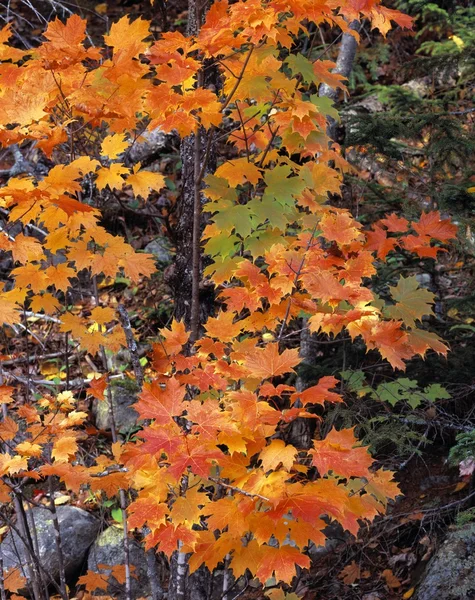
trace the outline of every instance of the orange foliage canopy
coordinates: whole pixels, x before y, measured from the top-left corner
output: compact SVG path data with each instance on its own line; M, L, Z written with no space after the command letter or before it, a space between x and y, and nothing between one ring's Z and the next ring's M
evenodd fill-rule
M14 288L0 293L1 319L9 326L20 322L24 308L59 316L62 329L93 355L103 347L116 352L126 342L111 308L95 309L87 318L61 308L57 292L65 292L80 272L114 277L120 271L134 282L154 271L153 257L139 253L98 225L99 213L83 199L84 181L100 190L130 188L134 195L143 197L166 186L165 175L126 165L127 152L145 130L157 128L184 136L203 130L225 142L232 157L204 180L209 218L203 237L203 249L213 260L204 273L220 288L220 312L203 325L205 332L190 355L183 353L190 333L175 320L154 346L153 366L135 409L147 422L134 442L113 445L113 459L101 456L91 469L76 463L85 414L77 410L70 391L15 410L26 426L25 440L0 457L0 476L57 476L75 493L85 486L111 497L120 486L135 489L136 498L129 507L130 528L149 527L146 544L170 555L173 551L192 552L191 570L205 564L212 569L228 554L235 577L248 570L265 582L270 576L289 583L297 565L308 568L307 545L324 543L325 514L356 535L361 521L373 519L399 491L388 472L374 469L372 459L350 430L331 431L324 440L316 438L309 450L286 443L289 424L298 417L318 419L316 406L342 401L330 376L303 392L284 382L299 364L299 349L283 343L286 326L303 315L309 317L309 331L335 335L346 329L353 340L358 337L401 370L405 360L432 349L445 355L446 348L436 335L419 328L423 316L431 313L431 296L412 281L402 280L393 291L394 303L384 304L369 285L378 263L397 247L422 257L435 257L440 245L455 236L455 227L436 213L424 214L417 223L390 214L366 231L348 212L326 204L328 193L338 193L343 173L348 167L326 134L327 117L336 114L330 102L316 93L321 83L344 87L331 62L293 52L296 36L309 35L309 23L328 23L352 34L347 22L365 17L385 35L392 21L409 28L411 19L372 0L239 0L214 2L197 37L169 31L152 43L148 21L123 19L112 25L103 50L86 46L85 22L77 16L50 23L41 46L26 52L8 46L9 26L0 32L0 143L5 146L30 142L58 163L40 182L31 176L13 177L0 190L0 202L12 222L41 227L45 233L40 243L33 236L0 234L0 247L14 256ZM197 85L205 61L218 69L223 88L211 89ZM0 424L1 439L13 440L17 425L8 418ZM91 382L90 394L104 400L105 379ZM2 387L0 402L13 404L12 387ZM8 486L3 485L2 500L8 500Z

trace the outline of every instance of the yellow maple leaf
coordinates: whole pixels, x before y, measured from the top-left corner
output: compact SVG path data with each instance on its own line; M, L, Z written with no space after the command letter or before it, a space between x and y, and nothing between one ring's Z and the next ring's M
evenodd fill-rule
M150 171L140 171L141 164L139 163L133 167L133 174L127 178L127 184L131 185L134 193L136 196L140 196L147 199L151 190L157 191L164 187L165 183L165 179L163 175L159 173L153 173Z
M123 153L129 144L125 138L125 134L114 134L106 137L103 141L101 147L101 156L107 156L111 159L115 158L119 155Z
M51 452L53 458L56 463L62 463L69 462L69 458L75 456L77 449L77 443L75 437L68 435L55 440L53 445L52 454Z
M285 444L283 440L276 439L271 441L271 443L262 450L259 457L261 460L264 471L275 470L281 464L288 472L292 467L297 453L297 449L294 446Z

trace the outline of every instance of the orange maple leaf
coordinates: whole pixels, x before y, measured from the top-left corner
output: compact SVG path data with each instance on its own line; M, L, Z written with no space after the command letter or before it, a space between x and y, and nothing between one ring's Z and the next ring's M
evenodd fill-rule
M265 348L256 348L248 352L245 356L244 361L244 365L248 371L250 377L260 379L265 379L294 371L294 367L300 362L299 352L298 349L286 349L280 355L277 343L268 343Z
M137 403L133 406L143 419L154 419L157 424L166 424L173 422L173 418L182 415L186 407L183 401L186 393L185 387L174 377L167 380L165 384L160 381L155 380L150 383L146 383Z
M354 434L354 429L345 429L338 432L334 427L323 441L314 441L314 448L308 452L313 457L312 464L317 467L321 476L326 474L331 471L343 477L348 478L353 476L360 477L369 477L369 467L373 464L373 460L368 452L367 448L357 447L358 442Z

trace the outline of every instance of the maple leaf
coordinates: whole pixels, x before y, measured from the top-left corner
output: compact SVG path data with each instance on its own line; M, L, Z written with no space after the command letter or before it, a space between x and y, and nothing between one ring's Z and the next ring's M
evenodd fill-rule
M126 47L133 46L135 55L142 53L146 50L149 44L142 41L150 35L149 27L151 22L139 18L130 23L129 17L124 16L117 22L112 24L109 34L104 36L106 44L113 47L114 51L126 49Z
M336 242L337 244L342 245L349 244L361 237L361 225L346 213L326 213L321 219L319 226L322 232L322 234L327 240Z
M339 574L338 577L343 580L346 585L350 585L354 583L361 578L361 569L359 565L354 561L353 561L345 567Z
M189 466L194 474L204 478L208 477L213 466L213 461L219 462L222 457L222 451L210 444L204 443L200 440L196 438L187 438L183 447L173 455L173 462L169 468L169 472L178 479L186 472Z
M33 292L38 293L46 289L51 283L45 271L41 270L36 265L29 263L25 265L14 269L10 273L15 277L16 285L19 287L30 287Z
M27 262L41 259L44 255L41 244L34 237L28 237L21 233L16 236L12 251L13 260L24 264Z
M171 523L167 523L154 531L153 533L145 538L145 546L146 550L150 548L158 545L160 551L169 557L170 557L177 548L179 542L194 548L199 533L192 530L182 525L175 526Z
M385 259L388 253L394 249L398 244L398 240L395 238L387 238L387 232L376 224L375 224L372 231L367 231L366 234L367 241L365 247L366 248L371 251L376 251L378 258Z
M230 186L233 187L248 181L254 185L258 182L262 175L261 169L256 165L245 158L240 158L229 161L220 166L215 172L214 177L219 177L227 180Z
M101 156L107 156L111 159L117 158L121 154L125 151L129 144L125 138L125 134L113 134L105 137L101 145Z
M262 581L266 581L274 575L277 580L290 584L296 573L296 566L303 568L310 568L310 559L293 547L288 545L284 545L279 548L270 547L266 547L265 551L255 571L256 576Z
M419 288L419 284L416 275L407 278L401 277L396 286L389 288L391 292L393 299L396 300L396 304L391 306L387 306L385 311L389 317L396 320L401 319L409 327L415 327L415 320L421 320L424 315L432 315L433 313L431 304L434 304L434 294L425 288Z
M63 48L66 46L76 47L82 43L86 34L86 21L77 15L72 15L67 21L65 25L57 18L49 23L47 29L43 34L51 43L59 48Z
M139 498L130 504L128 508L128 526L133 529L135 528L140 529L147 524L150 528L155 529L165 523L166 515L170 512L167 504L162 502L157 498L153 496L148 496L144 498Z
M372 329L369 339L364 338L370 348L377 348L383 358L386 358L393 367L405 370L405 365L403 360L411 358L413 353L410 347L408 334L401 330L401 322L397 321L379 322Z
M434 238L443 242L447 242L448 240L456 237L458 227L451 223L449 219L441 220L439 210L427 213L422 213L419 222L413 222L412 225L413 229L422 237L427 236Z
M263 471L276 470L280 464L282 465L285 470L290 471L294 463L297 450L294 446L287 444L281 440L278 439L270 441L272 442L262 450L259 457L262 462Z
M132 186L133 191L136 196L141 196L145 199L147 199L151 190L157 191L165 186L165 177L159 173L153 173L149 171L140 170L142 164L138 163L133 168L132 174L128 176L126 183Z
M168 456L174 456L178 450L182 447L184 442L182 433L179 427L174 422L166 426L153 424L142 432L141 436L145 441L142 447L143 452L153 455L160 456L164 453Z
M194 525L198 525L204 512L208 511L203 508L209 504L208 496L204 493L194 488L192 488L187 490L185 496L181 496L176 499L171 508L170 515L171 521L177 525L184 524L190 527Z
M88 483L91 479L86 468L79 465L72 465L66 462L50 465L44 465L40 467L40 473L47 476L52 475L59 477L61 481L63 481L67 489L70 489L78 494L80 490L81 485Z
M400 217L395 213L393 213L379 221L391 232L396 233L402 232L406 232L409 224L408 220L402 217Z
M27 586L26 578L22 575L20 568L13 568L5 572L4 577L4 586L7 591L14 593Z
M0 456L0 476L9 475L15 475L19 473L28 469L28 462L27 457L22 457L17 455L12 457L9 453L2 453Z
M323 83L333 88L340 88L346 92L346 86L342 83L347 79L342 74L332 70L336 65L333 61L325 60L317 60L313 62L313 68L314 74L318 81Z
M12 395L13 391L14 393L15 388L5 385L0 385L0 404L7 404L11 403L14 399Z
M230 311L226 312L220 312L219 316L215 318L209 318L204 326L208 336L219 340L225 343L233 341L242 330L242 323L238 322L234 323L234 313Z
M324 405L325 400L326 401L338 403L343 401L342 397L338 394L330 391L330 388L336 387L338 380L332 376L325 376L320 379L317 385L308 388L301 392L294 392L291 396L291 401L294 402L298 399L300 399L304 407L308 404L317 404Z
M127 488L128 481L126 473L120 472L113 472L99 478L92 478L90 484L90 488L92 492L103 491L108 498L113 498L118 494L119 490Z
M11 418L7 416L0 423L0 439L5 442L8 441L13 440L18 432L19 428L17 423ZM12 399L8 390L13 388L7 388L7 400L8 402L8 398ZM5 401L3 401L3 398L5 398L5 393L2 395L2 403L5 404ZM1 386L4 388L7 386Z
M56 297L49 293L44 293L41 295L35 295L31 300L31 309L35 312L39 312L43 310L47 314L53 314L60 309L60 303Z
M127 175L131 171L119 163L114 163L107 167L102 167L96 171L97 177L95 183L98 189L102 191L107 185L112 189L121 189L125 182L122 175Z
M74 457L77 451L78 447L77 442L75 436L65 436L58 439L53 442L52 456L55 462L56 463L60 463L69 462L70 457Z
M125 275L131 279L134 283L138 283L141 277L148 277L156 272L155 258L153 254L137 253L134 252L127 255L125 259L120 259L119 264L124 271Z
M164 339L163 344L167 354L171 354L171 355L179 353L189 340L190 332L186 332L184 323L173 319L170 329L160 329L160 334Z
M185 389L176 378L172 377L164 384L156 380L145 384L138 401L134 406L135 409L143 419L154 419L156 423L164 425L173 422L173 418L181 415L186 408L183 402L185 395Z
M314 441L314 449L309 451L312 457L312 464L317 467L321 476L326 474L331 471L343 477L348 478L353 476L360 477L365 477L369 476L369 467L372 465L373 461L366 448L356 446L358 442L354 435L354 429L347 429L339 431L333 428L323 441Z
M413 329L407 333L408 337L408 343L414 352L422 357L426 354L427 350L431 349L440 354L447 356L448 348L437 334L420 329Z
M93 592L97 590L97 589L106 590L109 584L107 576L103 574L90 570L88 570L86 574L79 577L78 581L78 585L84 585L87 591Z
M225 529L231 522L233 525L233 531L245 533L247 526L247 522L243 512L242 503L235 497L226 497L213 502L207 506L206 513L210 515L207 518L208 529L212 531Z
M190 572L193 572L203 564L213 572L221 561L228 555L235 545L235 540L232 534L228 532L224 533L216 540L212 532L208 531L199 532L199 537L193 549L193 553L189 561Z
M261 379L265 379L286 373L293 372L294 368L300 361L298 349L286 349L279 355L278 343L268 343L265 348L256 348L250 351L245 355L244 364L249 373L250 377Z

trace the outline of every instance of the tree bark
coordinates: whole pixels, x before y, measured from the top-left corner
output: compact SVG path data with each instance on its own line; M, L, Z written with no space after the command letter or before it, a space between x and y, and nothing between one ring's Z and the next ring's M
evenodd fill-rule
M216 164L216 154L214 141L208 137L214 135L201 129L197 133L199 140L193 134L183 139L181 146L182 171L181 176L182 184L180 197L178 203L178 217L175 233L176 256L171 282L174 292L174 314L176 319L184 321L189 328L192 324L195 335L199 328L199 324L204 322L213 311L214 303L214 289L202 281L203 260L200 245L201 234L205 223L202 210L205 200L201 191L202 183L199 179L203 170L204 174L215 172ZM207 2L203 8L197 0L189 0L188 22L187 35L197 35L207 10L212 2ZM206 68L202 77L201 84L206 87L211 86L217 87L217 71L213 68ZM197 309L193 316L193 306ZM211 148L206 152L207 145ZM206 164L203 169L204 160Z

